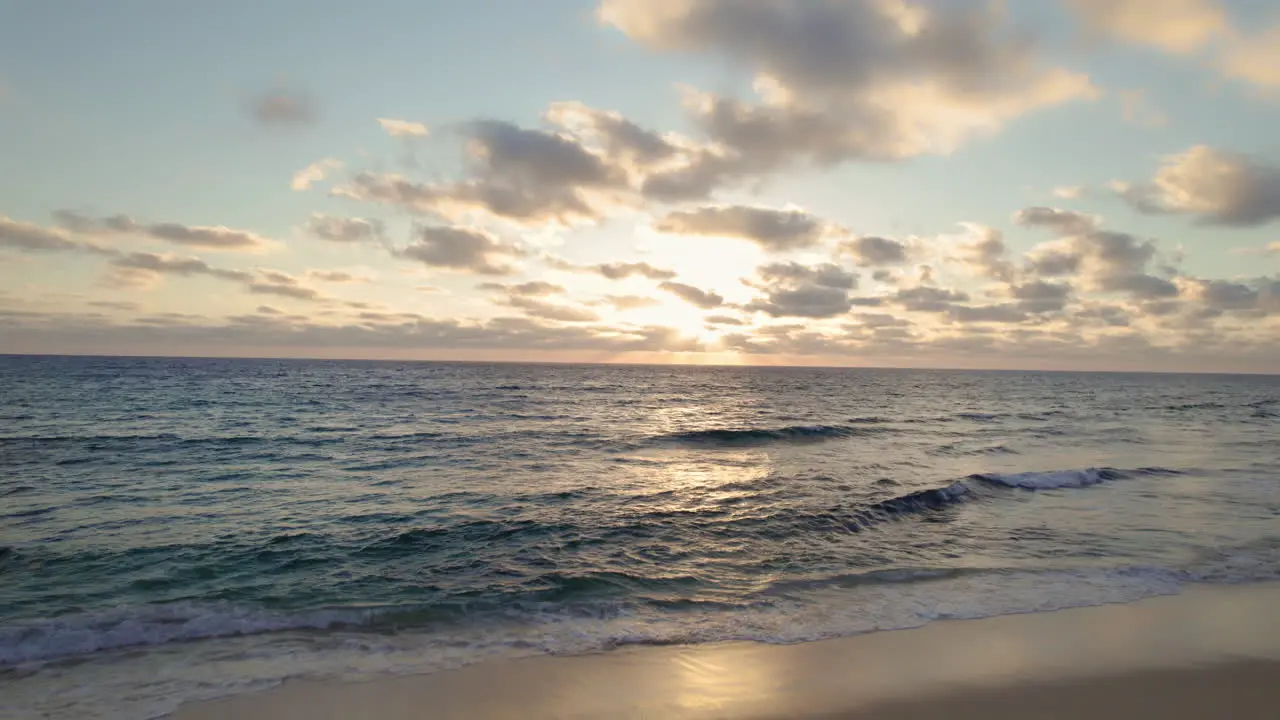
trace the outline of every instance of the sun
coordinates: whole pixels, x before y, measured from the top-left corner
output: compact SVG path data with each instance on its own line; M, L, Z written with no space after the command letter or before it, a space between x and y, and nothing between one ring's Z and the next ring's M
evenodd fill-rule
M717 337L718 333L708 329L704 318L708 311L697 308L675 297L657 297L658 304L619 313L619 320L641 325L654 325L672 328L683 336L705 341Z

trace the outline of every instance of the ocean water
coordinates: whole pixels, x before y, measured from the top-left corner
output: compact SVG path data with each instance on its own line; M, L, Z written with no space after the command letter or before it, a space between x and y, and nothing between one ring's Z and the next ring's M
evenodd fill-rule
M0 357L0 718L160 718L183 701L265 688L291 677L360 679L385 674L436 671L497 658L598 652L625 645L746 640L787 643L919 625L934 619L980 617L1140 599L1196 582L1237 583L1280 578L1280 377L704 367L664 367L186 359Z

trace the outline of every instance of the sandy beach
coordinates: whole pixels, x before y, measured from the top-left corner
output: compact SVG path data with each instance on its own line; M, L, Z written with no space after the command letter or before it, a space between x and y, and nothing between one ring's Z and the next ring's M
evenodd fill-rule
M358 683L295 681L264 693L184 706L174 720L333 718L400 720L424 718L779 718L796 717L875 718L1273 718L1280 701L1280 584L1241 586L1193 586L1180 594L1131 603L974 620L936 622L921 628L783 646L746 643L636 648L589 656L540 658L478 665L451 672Z

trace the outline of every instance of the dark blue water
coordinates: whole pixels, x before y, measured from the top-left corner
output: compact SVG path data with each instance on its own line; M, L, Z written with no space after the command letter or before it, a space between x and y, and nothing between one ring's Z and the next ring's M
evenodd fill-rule
M263 687L290 676L349 677L438 670L498 657L596 651L628 644L752 640L787 643L920 624L936 618L975 617L1126 600L1175 591L1187 582L1242 582L1280 578L1280 377L228 360L0 357L0 717L140 717L161 715L183 700Z

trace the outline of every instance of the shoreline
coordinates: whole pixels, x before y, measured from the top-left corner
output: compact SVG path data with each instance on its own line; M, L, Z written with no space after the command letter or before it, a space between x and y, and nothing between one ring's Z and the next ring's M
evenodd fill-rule
M710 645L630 647L593 655L540 657L477 664L454 671L353 682L293 680L265 692L183 705L172 720L332 718L377 718L381 720L492 717L555 718L751 718L812 717L831 718L1200 717L1272 717L1280 695L1280 582L1233 586L1193 585L1176 594L1127 603L969 620L939 620L921 627L788 645L737 642Z

